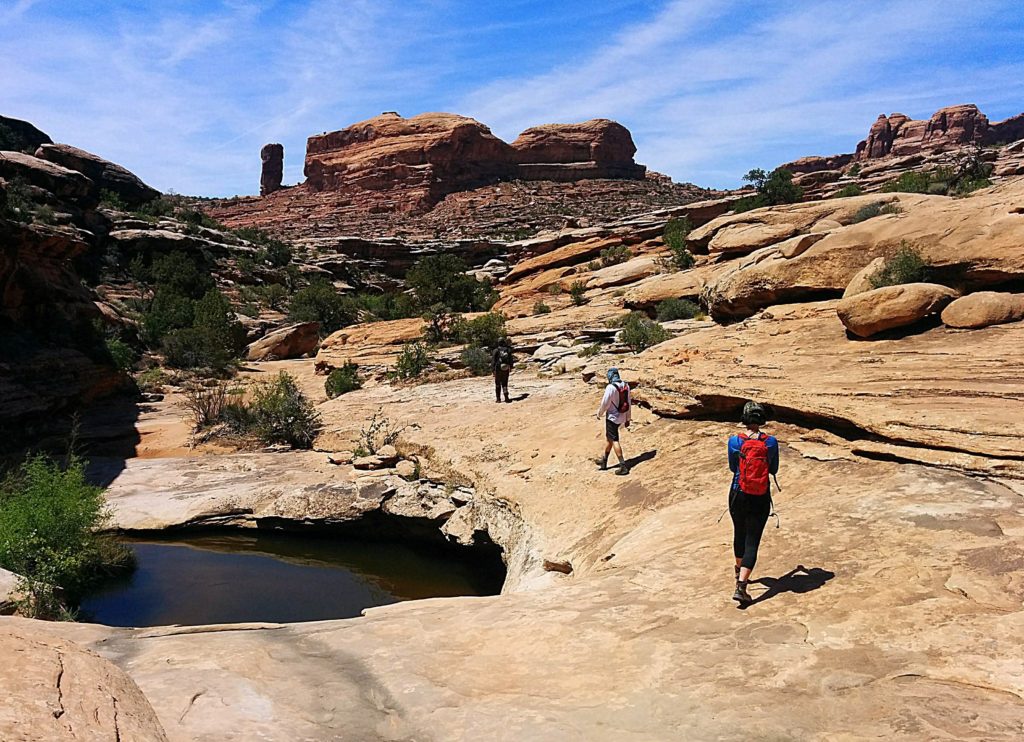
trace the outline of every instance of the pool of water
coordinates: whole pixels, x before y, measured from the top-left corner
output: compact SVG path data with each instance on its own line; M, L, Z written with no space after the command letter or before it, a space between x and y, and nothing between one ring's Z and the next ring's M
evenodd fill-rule
M124 540L137 556L137 568L130 576L110 584L81 601L79 619L115 626L143 626L254 622L289 622L356 617L366 608L419 598L497 594L505 576L493 558L454 557L450 553L403 543L343 540L324 536L211 534L176 540Z

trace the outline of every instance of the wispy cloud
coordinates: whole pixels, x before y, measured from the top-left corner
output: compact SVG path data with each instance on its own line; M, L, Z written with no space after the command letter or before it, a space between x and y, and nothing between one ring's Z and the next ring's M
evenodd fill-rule
M525 0L491 4L465 0L226 0L167 3L156 0L109 0L101 15L90 0L18 0L0 5L0 104L5 114L29 119L55 137L123 163L160 188L211 195L253 192L259 180L258 147L270 140L286 144L286 180L300 180L305 137L392 109L407 114L447 109L477 117L507 139L533 124L601 117L618 118L634 131L639 160L674 177L709 185L734 185L742 172L805 154L849 150L878 113L897 109L918 117L949 103L974 101L997 116L1024 109L1024 26L1013 0L944 3L922 0L852 3L827 0L751 4L740 0L598 0L585 6Z

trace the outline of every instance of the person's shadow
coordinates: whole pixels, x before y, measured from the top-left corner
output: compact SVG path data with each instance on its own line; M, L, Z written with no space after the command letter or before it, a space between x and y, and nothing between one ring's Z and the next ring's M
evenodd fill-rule
M510 398L509 401L514 403L526 400L530 396L529 393L524 392Z
M655 449L640 454L629 459L624 462L627 467L631 469L638 465L654 458L657 454L657 450Z
M806 593L820 588L828 581L835 577L835 573L821 568L809 568L799 565L779 578L763 577L751 582L761 584L767 588L764 592L757 596L752 602L740 608L746 608L768 600L782 593L790 592L795 593Z

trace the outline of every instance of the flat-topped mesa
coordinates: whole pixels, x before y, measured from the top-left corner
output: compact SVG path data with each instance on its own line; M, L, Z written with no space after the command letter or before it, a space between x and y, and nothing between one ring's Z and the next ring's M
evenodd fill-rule
M530 128L521 133L511 146L515 152L520 178L526 180L564 180L569 181L593 178L624 179L644 179L647 168L634 162L636 148L629 131L622 125L607 119L593 119L579 124L548 124Z
M425 113L407 119L390 112L336 131L308 138L305 164L306 186L315 191L337 191L351 194L355 200L370 194L376 208L413 212L429 209L450 193L468 190L499 181L515 179L569 181L600 178L617 179L644 179L646 169L632 161L636 149L628 130L613 121L597 119L577 124L554 124L527 129L510 145L497 137L485 125L473 119L449 113Z
M449 193L479 186L512 176L512 153L509 145L493 135L486 126L470 118L446 113L425 113L406 119L395 113L386 113L341 130L309 137L304 170L309 188L319 190L388 192L395 195L395 210L414 211L431 207Z

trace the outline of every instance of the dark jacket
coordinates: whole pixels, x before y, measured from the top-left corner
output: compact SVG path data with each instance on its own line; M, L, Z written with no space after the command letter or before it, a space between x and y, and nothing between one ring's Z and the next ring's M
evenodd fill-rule
M510 346L497 346L492 353L491 364L492 372L497 374L500 370L501 360L501 356L503 349L508 351L509 366L511 371L511 367L514 363L514 354Z

